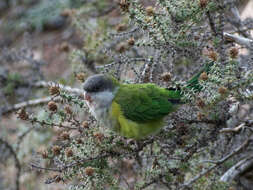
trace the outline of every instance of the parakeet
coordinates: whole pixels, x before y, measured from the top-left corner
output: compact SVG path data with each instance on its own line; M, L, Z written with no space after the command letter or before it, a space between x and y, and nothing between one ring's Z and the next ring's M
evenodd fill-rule
M170 89L162 88L153 83L139 84L125 84L121 83L112 76L105 74L97 74L89 77L85 82L83 86L84 92L84 98L92 115L105 127L109 128L122 136L129 138L140 139L157 132L164 124L163 120L165 116L177 110L177 109L182 103L182 94L179 89ZM187 87L200 91L201 88L198 82L201 73L209 70L211 64L207 64L203 69L187 82Z

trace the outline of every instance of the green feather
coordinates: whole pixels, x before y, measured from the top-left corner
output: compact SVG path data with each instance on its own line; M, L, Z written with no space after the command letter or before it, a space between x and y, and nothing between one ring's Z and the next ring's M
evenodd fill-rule
M161 119L169 113L176 110L178 104L175 104L168 100L176 100L174 101L180 100L181 96L180 91L170 90L165 89L157 86L153 84L122 84L119 89L114 100L116 102L119 104L125 117L133 121L140 122L147 122Z

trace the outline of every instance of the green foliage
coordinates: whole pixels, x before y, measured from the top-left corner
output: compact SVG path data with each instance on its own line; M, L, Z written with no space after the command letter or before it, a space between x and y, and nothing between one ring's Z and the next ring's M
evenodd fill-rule
M118 19L122 23L117 23L106 14L100 13L112 4L108 1L92 1L79 8L74 15L72 22L84 37L83 48L72 52L69 58L74 72L84 72L89 75L90 71L110 73L122 81L129 83L155 83L163 87L155 90L164 90L170 86L179 89L185 101L190 103L177 112L173 112L167 121L167 126L157 134L138 141L133 141L119 136L99 124L88 112L88 108L82 99L66 92L61 92L57 98L61 99L57 111L44 111L40 116L28 119L33 123L58 129L63 131L59 136L60 141L48 148L49 156L44 158L58 174L61 180L69 182L69 188L78 190L85 189L136 189L178 189L206 169L212 167L214 163L201 162L205 160L216 160L220 158L212 153L219 146L218 139L220 135L219 131L223 128L226 122L224 118L229 118L227 107L223 106L229 96L238 97L253 97L246 93L246 88L251 83L253 78L252 73L244 76L245 72L239 73L240 61L221 51L224 46L224 41L220 35L213 35L212 27L204 25L208 22L207 12L212 14L216 29L221 30L223 25L219 19L224 12L217 3L208 1L207 5L201 7L198 1L191 2L183 0L175 1L157 1L153 7L145 7L139 0L125 1L123 15ZM132 115L127 118L143 121L144 117L160 117L160 113L149 112L152 102L155 110L164 106L164 110L168 111L167 99L157 103L149 101L148 97L124 90L123 109L135 109L129 114L135 114L134 110L139 110L139 115ZM223 170L214 168L194 182L193 189L214 190L220 190L228 188L227 184L219 182L219 178ZM137 98L141 100L135 106L127 98ZM164 81L163 73L172 72L174 74ZM193 76L190 70L197 73L190 82L184 82ZM203 64L211 62L207 69L201 70ZM71 112L66 112L65 105L71 107ZM202 72L206 72L206 77L200 79ZM231 166L228 161L223 164L227 167ZM130 177L125 179L129 168ZM150 84L142 84L142 86L150 86ZM51 183L58 182L54 178ZM205 48L207 55L202 52ZM180 75L176 71L181 69ZM133 38L132 44L128 41ZM119 24L124 24L120 29ZM173 90L165 92L176 92ZM151 97L156 95L150 93ZM143 107L143 102L147 103ZM147 114L143 115L144 110Z

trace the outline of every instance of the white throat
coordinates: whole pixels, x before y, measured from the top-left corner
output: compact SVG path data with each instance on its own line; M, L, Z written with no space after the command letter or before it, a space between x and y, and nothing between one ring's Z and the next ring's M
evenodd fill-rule
M108 117L108 112L111 105L112 101L114 98L116 93L111 91L102 91L104 92L91 93L91 101L86 101L86 103L88 106L91 113L96 119L96 120L104 122Z

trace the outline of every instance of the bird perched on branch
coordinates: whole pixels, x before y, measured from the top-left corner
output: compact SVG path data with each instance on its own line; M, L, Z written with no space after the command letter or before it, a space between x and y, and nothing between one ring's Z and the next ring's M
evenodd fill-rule
M149 135L157 132L164 124L163 120L165 116L177 110L178 107L184 103L182 100L183 95L179 89L170 89L162 88L152 83L144 84L123 84L110 75L104 74L97 74L88 78L83 85L84 91L84 97L92 115L104 126L109 128L123 136L129 138L140 139ZM210 71L212 63L207 65L188 82L186 87L200 91L201 87L198 82L201 73Z

